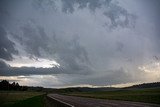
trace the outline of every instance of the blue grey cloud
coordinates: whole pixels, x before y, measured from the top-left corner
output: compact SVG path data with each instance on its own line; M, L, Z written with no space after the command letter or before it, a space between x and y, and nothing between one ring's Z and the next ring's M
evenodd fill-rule
M15 49L14 44L15 46L14 42L13 42L10 40L9 39L7 36L7 33L3 27L0 27L0 39L1 37L0 42L0 58L7 60L12 60L13 59L12 54L13 54L17 55L18 53L19 52Z
M4 1L0 1L0 22L1 26L0 31L0 76L18 76L22 75L26 76L37 75L54 75L56 79L65 83L60 85L69 85L90 84L95 85L116 84L141 81L154 81L158 80L158 77L153 78L155 73L146 73L143 67L149 68L160 60L154 60L155 56L159 58L160 54L159 53L159 24L158 1L130 1L126 0L122 1L114 0L33 0L23 1L19 0L11 1L6 0ZM47 61L54 61L60 64L59 69L58 67L46 68L26 67L22 67L23 63L39 62L41 58ZM15 66L22 66L20 67L13 67ZM157 3L157 5L153 6ZM155 65L155 67L159 68Z
M62 9L59 9L63 12L67 14L73 13L77 10L75 9L89 9L91 13L95 14L96 9L99 9L104 8L103 13L104 17L105 15L107 20L108 18L111 23L105 22L104 24L105 26L109 26L111 29L115 28L119 26L124 27L134 27L136 18L136 15L129 13L127 10L120 6L116 3L115 3L111 0L61 0L62 5ZM49 7L53 6L52 10L56 11L55 7L56 8L57 8L55 4L56 1L49 0L45 1L43 1L38 0L32 4L38 5L35 7L39 7L41 10L45 10L44 6L49 6Z

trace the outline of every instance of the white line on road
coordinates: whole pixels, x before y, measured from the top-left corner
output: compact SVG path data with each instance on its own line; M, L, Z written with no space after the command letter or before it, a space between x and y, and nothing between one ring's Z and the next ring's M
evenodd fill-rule
M74 106L70 104L60 100L56 98L53 97L55 96L51 96L47 95L49 97L59 102L69 106L71 107L75 107Z

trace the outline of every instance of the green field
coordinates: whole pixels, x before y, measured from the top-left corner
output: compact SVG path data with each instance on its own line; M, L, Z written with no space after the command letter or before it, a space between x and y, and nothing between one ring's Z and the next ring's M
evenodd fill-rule
M98 98L103 99L118 100L133 101L139 102L152 103L160 104L160 88L153 88L151 89L139 89L125 90L121 89L123 90L111 91L105 91L89 92L77 92L67 93L67 95L79 96L84 97Z
M35 92L28 92L12 91L1 91L0 94L0 107L22 107L23 104L23 107L29 107L27 106L32 107L37 107L34 105L39 105L37 106L42 107L41 105L43 104L43 94L45 93Z
M128 90L124 89L108 91L103 91L79 92L74 92L64 93L68 95L69 95L85 97L98 98L103 99L118 100L133 101L140 102L153 103L160 104L160 88L152 88L148 89L132 89ZM45 99L45 94L41 92L31 92L25 91L27 92L21 91L0 91L0 107L45 107L47 103L51 103Z
M19 101L13 104L11 107L44 107L44 96L43 95L39 95L39 96L32 97L25 100Z

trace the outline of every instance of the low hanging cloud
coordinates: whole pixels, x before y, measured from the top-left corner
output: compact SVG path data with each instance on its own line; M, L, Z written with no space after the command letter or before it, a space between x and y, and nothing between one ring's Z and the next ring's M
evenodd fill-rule
M154 20L158 14L153 12L155 9L148 11L148 7L143 0L141 2L131 1L105 0L49 0L41 1L43 0L13 1L9 1L1 1L0 6L0 15L3 15L0 19L0 59L0 76L4 76L8 77L13 76L17 77L20 76L25 76L26 79L32 76L32 80L35 81L33 77L35 76L45 76L45 82L52 78L53 74L59 83L59 85L67 86L84 84L97 85L108 85L126 83L132 82L155 81L159 80L155 74L160 75L156 70L160 68L158 67L159 60L153 60L154 56L159 57L159 30L156 29L160 20ZM156 67L155 72L145 72L147 71L154 68L150 67L156 63ZM150 12L153 14L154 18L150 16Z
M9 39L7 36L7 33L3 27L0 27L0 38L1 36L0 43L0 58L7 60L13 60L12 54L13 54L17 55L18 53L19 52L15 49L14 45L15 46L14 42L13 42L10 40Z
M91 68L89 68L90 64L89 66L90 61L89 60L88 55L84 47L80 45L78 38L78 36L77 36L72 39L68 41L64 40L59 37L58 37L55 35L50 37L48 36L47 35L42 27L38 26L39 27L34 28L31 26L27 25L23 27L22 28L22 35L15 35L15 38L17 42L18 42L24 47L25 51L30 58L32 59L37 58L38 61L38 58L45 58L51 60L54 58L60 65L60 67L67 71L76 72L74 73L85 72L90 72Z
M35 67L24 67L26 66L22 67L24 66L20 67L12 67L4 62L5 61L0 60L0 76L23 76L38 75L45 75L60 74L73 74L86 75L90 72L82 70L79 70L79 72L76 72L71 69L66 69L62 67L61 68L57 66L48 68L38 67L39 68Z

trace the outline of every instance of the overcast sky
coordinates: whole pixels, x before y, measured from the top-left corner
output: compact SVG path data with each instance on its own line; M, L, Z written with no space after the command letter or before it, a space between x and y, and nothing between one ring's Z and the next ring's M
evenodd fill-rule
M160 15L159 11L160 4L160 0L1 0L0 3L0 80L6 79L10 81L16 81L20 83L20 85L30 85L48 87L88 86L109 86L107 85L120 86L133 83L153 82L160 81Z

